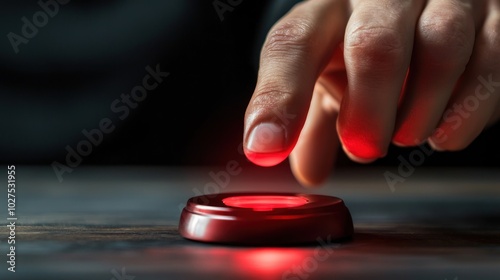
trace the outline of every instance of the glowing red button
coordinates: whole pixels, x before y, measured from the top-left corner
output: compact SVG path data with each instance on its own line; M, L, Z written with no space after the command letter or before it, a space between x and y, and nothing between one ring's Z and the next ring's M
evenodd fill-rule
M179 234L187 239L203 242L225 244L258 245L269 245L311 243L317 242L317 238L336 240L350 238L353 233L353 222L349 211L342 199L324 195L297 193L259 192L248 192L242 193L235 192L231 193L220 193L216 195L203 195L189 198L181 214L179 221Z
M222 199L222 201L226 206L242 208L250 208L256 211L270 211L276 208L288 208L301 206L309 202L306 198L299 196L274 196L270 195L268 196L263 195L259 196L234 196Z

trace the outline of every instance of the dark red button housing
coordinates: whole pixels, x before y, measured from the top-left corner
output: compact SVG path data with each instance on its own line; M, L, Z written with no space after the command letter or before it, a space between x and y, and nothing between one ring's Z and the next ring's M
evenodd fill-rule
M222 193L215 195L196 196L189 199L181 214L179 225L179 232L185 238L197 241L213 243L249 245L270 245L310 243L316 242L318 238L327 239L343 239L351 237L353 233L353 225L350 213L342 200L336 197L322 195L289 193Z

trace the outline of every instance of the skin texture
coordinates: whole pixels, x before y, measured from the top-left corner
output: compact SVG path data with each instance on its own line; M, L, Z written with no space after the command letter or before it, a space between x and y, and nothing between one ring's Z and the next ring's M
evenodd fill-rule
M258 165L273 166L289 157L293 173L299 182L306 186L317 186L324 182L332 168L339 145L352 160L362 163L368 163L384 156L390 144L408 147L428 143L436 150L457 151L465 148L487 127L498 120L500 115L500 0L309 0L298 4L276 23L269 32L261 52L260 65L256 87L245 114L244 149L251 161Z

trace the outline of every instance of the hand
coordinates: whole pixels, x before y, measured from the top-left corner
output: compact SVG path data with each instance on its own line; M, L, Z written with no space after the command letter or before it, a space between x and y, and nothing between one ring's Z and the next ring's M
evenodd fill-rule
M257 165L274 166L289 157L292 170L298 181L307 186L319 185L325 180L332 168L340 140L343 149L352 160L366 164L384 156L391 143L402 146L413 146L428 142L434 149L455 151L466 147L488 126L500 118L500 0L485 0L308 0L297 5L274 25L270 31L262 48L259 72L256 87L245 114L244 149L248 158Z

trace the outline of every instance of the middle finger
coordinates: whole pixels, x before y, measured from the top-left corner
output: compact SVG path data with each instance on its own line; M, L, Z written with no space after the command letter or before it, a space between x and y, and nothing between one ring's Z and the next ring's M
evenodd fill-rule
M431 0L423 11L416 28L414 51L403 101L399 110L393 142L401 146L412 146L422 144L432 133L439 122L444 110L457 82L464 71L472 53L474 42L476 25L479 24L480 14L480 4L486 1L440 0Z

